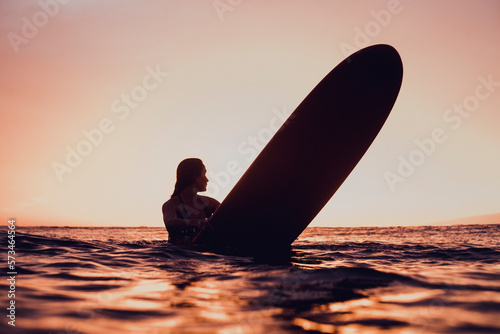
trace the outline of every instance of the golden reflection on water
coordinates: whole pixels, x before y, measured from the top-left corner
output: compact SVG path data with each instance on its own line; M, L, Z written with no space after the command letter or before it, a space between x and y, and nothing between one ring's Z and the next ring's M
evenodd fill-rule
M334 312L351 312L354 308L366 306L370 306L374 304L374 302L368 299L360 299L358 300L354 300L338 303L332 303L328 305L328 307L329 311Z
M309 319L300 318L294 319L294 324L306 330L312 330L323 333L353 334L358 333L385 333L404 334L426 333L421 329L425 326L420 326L416 317L423 315L419 307L409 308L403 306L409 303L416 302L434 297L439 294L440 290L422 290L406 291L401 291L395 286L387 288L379 288L368 291L368 296L364 298L318 305L311 310ZM404 324L418 324L414 327L408 327ZM310 319L319 319L314 321Z
M313 331L312 330L324 333L334 333L336 330L336 326L328 324L323 324L315 322L300 318L296 318L295 320L294 318L293 324L299 326L305 330L309 331Z
M441 290L427 290L423 291L419 291L407 293L394 294L382 295L379 297L379 301L384 302L413 302L428 298L432 298L433 296L437 296Z
M231 319L231 317L227 314L220 312L213 311L209 311L203 310L202 312L201 310L200 316L206 318L210 320L222 321L226 321Z

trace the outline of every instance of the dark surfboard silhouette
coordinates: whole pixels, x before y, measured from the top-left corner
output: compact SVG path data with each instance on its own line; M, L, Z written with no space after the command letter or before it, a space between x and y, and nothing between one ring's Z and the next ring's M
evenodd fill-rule
M200 232L196 241L228 246L257 254L264 254L289 247L326 204L358 163L381 129L395 102L402 83L403 68L400 56L391 45L375 45L363 49L353 54L338 65L316 86L290 116L262 151L223 201L210 220L214 230Z

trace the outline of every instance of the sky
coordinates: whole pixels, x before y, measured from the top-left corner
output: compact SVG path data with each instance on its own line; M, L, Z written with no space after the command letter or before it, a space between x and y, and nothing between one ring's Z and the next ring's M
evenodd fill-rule
M0 2L0 170L0 217L4 222L13 217L19 225L163 226L161 207L173 190L176 166L183 158L198 157L204 160L210 181L207 193L221 202L268 140L276 124L281 124L326 74L351 53L369 45L384 43L396 47L404 63L404 77L399 97L384 127L362 160L314 221L311 226L421 225L460 218L500 213L500 65L500 2L494 0L364 1L259 0L171 1L49 0L33 1L7 0Z

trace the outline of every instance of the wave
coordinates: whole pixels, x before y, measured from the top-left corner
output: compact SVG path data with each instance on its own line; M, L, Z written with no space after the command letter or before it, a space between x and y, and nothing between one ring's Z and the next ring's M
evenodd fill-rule
M499 262L500 254L496 241L467 242L457 236L451 243L443 236L425 243L386 234L387 229L335 230L313 229L294 244L288 262L276 264L257 262L252 258L184 248L168 244L165 232L160 229L136 228L66 228L48 229L16 233L16 250L22 260L16 268L22 280L22 293L18 298L22 308L20 316L37 328L19 328L18 333L59 333L70 323L79 323L78 333L90 333L105 330L110 334L127 332L123 328L143 328L152 331L170 324L183 332L195 331L199 325L209 329L239 328L244 332L252 332L253 327L241 328L242 319L263 319L255 329L268 328L270 332L334 331L342 326L393 332L416 328L424 332L472 332L481 330L500 331L495 322L499 310L500 274L491 264ZM433 318L421 310L436 309L437 304L443 314L435 313L438 321L432 322ZM416 229L414 236L419 237L422 230L435 233L437 229ZM0 282L0 289L8 291L6 282ZM481 234L486 237L497 238L495 233Z

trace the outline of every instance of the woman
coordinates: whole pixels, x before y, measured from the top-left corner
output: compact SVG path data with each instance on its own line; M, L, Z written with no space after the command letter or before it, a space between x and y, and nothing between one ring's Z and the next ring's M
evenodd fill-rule
M205 196L198 195L198 192L206 191L207 187L208 179L206 175L206 169L203 163L200 159L192 158L183 160L178 166L177 171L177 179L173 193L168 201L163 204L162 209L164 222L169 235L169 242L182 245L189 245L193 243L193 239L198 233L202 229L210 226L208 219L218 207L220 203L215 199Z

